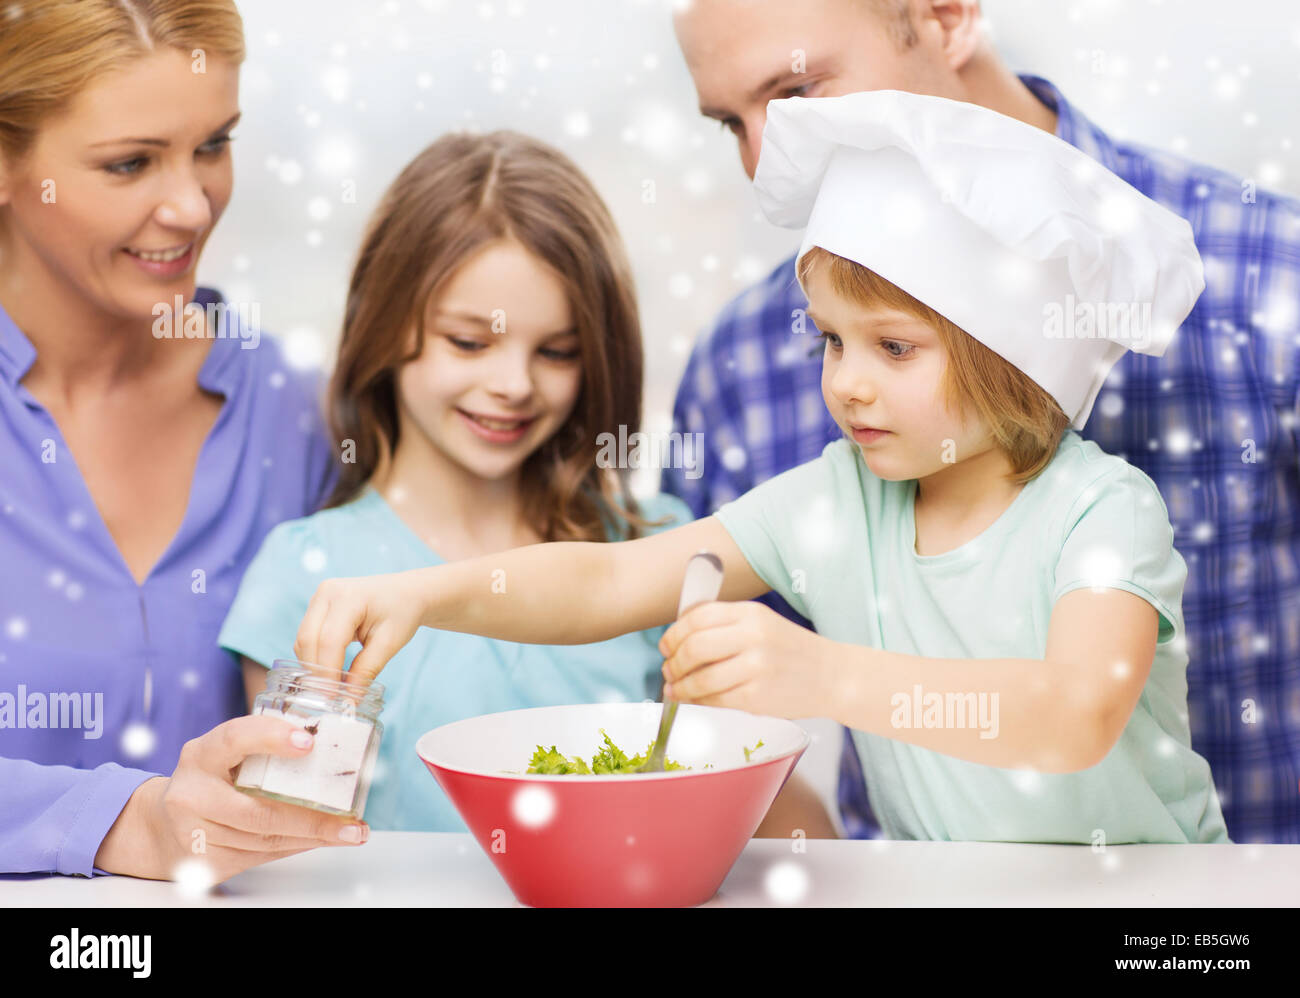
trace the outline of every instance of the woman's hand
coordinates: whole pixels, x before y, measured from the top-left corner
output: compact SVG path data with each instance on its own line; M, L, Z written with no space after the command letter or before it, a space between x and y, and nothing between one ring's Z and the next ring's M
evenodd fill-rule
M663 697L681 702L734 708L753 713L792 718L831 717L839 671L833 656L834 643L790 621L763 604L754 602L709 602L690 609L665 632L659 646L666 659L663 669L666 682Z
M368 837L368 827L360 821L243 793L234 787L235 774L246 756L264 754L298 758L311 752L312 735L284 719L258 715L229 720L183 746L174 774L149 780L138 787L99 847L94 866L107 872L160 880L173 879L179 862L198 859L208 867L213 883L221 882L250 867L325 845L362 844Z
M302 621L294 645L294 654L300 661L342 671L347 647L354 640L362 643L363 649L356 655L347 673L348 682L372 680L396 653L409 642L423 622L422 618L426 608L421 593L428 590L429 583L423 569L406 572L355 578L339 578L323 581L314 594Z

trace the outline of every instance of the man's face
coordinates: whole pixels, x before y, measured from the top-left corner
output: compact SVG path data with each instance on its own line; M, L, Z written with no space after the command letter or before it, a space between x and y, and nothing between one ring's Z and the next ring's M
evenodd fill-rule
M941 48L942 32L935 21L916 13L924 4L913 4L914 43L903 48L891 21L868 0L693 0L674 17L676 34L697 91L701 114L719 121L735 135L746 174L752 179L758 162L767 101L795 96L828 97L869 90L893 89L960 99L965 95L955 71L946 62Z

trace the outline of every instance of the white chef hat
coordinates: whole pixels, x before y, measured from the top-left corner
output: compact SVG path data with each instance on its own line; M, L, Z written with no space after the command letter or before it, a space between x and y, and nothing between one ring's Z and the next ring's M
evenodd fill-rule
M1160 356L1204 289L1203 268L1187 221L1149 199L1082 152L1044 130L972 103L895 91L871 91L830 98L791 98L770 101L754 183L763 212L777 225L808 228L798 256L817 246L867 267L944 316L1020 369L1055 398L1076 429L1084 425L1106 376L1125 350Z

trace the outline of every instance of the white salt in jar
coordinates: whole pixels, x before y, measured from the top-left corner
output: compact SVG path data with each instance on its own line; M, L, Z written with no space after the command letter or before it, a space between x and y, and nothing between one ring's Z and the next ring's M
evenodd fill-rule
M383 685L377 682L344 683L346 673L292 660L276 660L268 673L266 690L256 696L252 713L281 716L314 734L314 748L304 757L260 755L246 757L240 768L234 785L245 792L358 819L362 817L383 729L379 717L383 704Z

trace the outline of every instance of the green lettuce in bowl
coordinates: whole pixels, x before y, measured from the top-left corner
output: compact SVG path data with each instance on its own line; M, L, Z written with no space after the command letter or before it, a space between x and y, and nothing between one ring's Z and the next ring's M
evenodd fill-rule
M548 749L541 745L537 746L526 772L530 774L547 775L620 775L636 773L646 761L653 746L653 739L641 754L630 757L612 741L605 728L599 730L605 744L593 756L590 765L580 756L566 757L553 745ZM665 757L664 771L691 769ZM761 738L753 748L744 748L745 760L749 762L752 753L763 745Z

